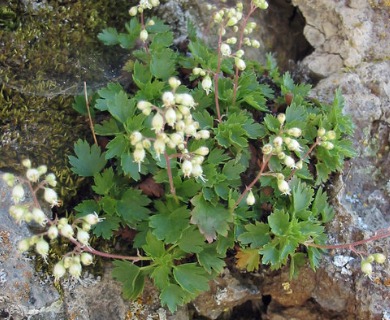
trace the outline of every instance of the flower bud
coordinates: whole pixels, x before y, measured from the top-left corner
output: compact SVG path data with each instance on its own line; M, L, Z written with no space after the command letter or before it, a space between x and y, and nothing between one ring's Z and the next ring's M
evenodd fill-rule
M53 275L55 278L55 282L56 282L65 275L66 271L66 269L63 262L61 261L60 261L56 263L53 268Z
M55 187L57 184L56 178L54 174L52 173L48 173L50 174L46 175L45 180L51 187Z
M19 223L25 220L25 214L27 210L25 207L18 205L16 206L14 205L9 208L9 213L13 219L15 219L16 222Z
M328 140L335 140L336 138L336 132L332 130L331 130L327 132L326 131L326 136Z
M23 160L22 161L22 165L27 168L31 168L31 161L29 159L25 159Z
M77 235L77 239L81 244L89 246L89 239L90 238L89 233L79 228L78 227Z
M291 156L286 156L283 160L284 164L288 167L292 169L295 168L296 168L295 161Z
M150 4L154 7L156 7L160 5L160 1L158 0L149 0Z
M47 232L47 234L48 238L52 240L58 237L59 232L57 227L55 225L51 225L53 226L50 226Z
M210 93L212 86L212 81L210 77L210 75L209 77L208 75L204 77L202 81L202 85L201 83L203 90L207 91L206 92L206 96L207 95Z
M286 158L286 154L284 152L281 152L277 153L277 155L278 159L282 160Z
M286 119L286 117L284 113L279 113L281 114L278 114L277 118L280 124L283 125Z
M237 69L242 71L245 70L246 66L245 61L239 58L235 58L235 64L237 68Z
M144 109L148 109L150 110L152 106L152 104L151 103L147 101L142 100L137 103L137 108L141 111L146 110Z
M188 177L190 176L192 172L193 166L191 162L191 161L188 160L184 160L181 167L182 167L182 169L184 177Z
M29 181L33 182L37 182L39 179L40 175L37 169L33 168L29 168L26 173L26 176Z
M153 146L158 159L161 154L164 154L166 147L166 145L163 139L158 139L154 141Z
M207 130L201 130L197 133L199 137L199 138L205 140L210 138L210 132Z
M169 91L168 92L164 92L162 96L162 100L163 102L165 107L169 107L175 105L175 97L173 93Z
M255 198L253 193L251 189L250 192L249 192L247 197L246 200L247 205L250 205L251 206L255 204Z
M91 225L94 225L101 221L98 216L96 212L88 214L85 216L81 218L87 223Z
M15 182L15 176L13 174L9 173L4 173L2 177L5 182L6 182L9 187L13 187L13 186Z
M324 136L326 132L325 128L322 128L322 127L317 130L317 135L318 137L322 137Z
M202 178L203 170L201 166L201 165L198 164L194 164L192 168L192 172L191 173L194 178Z
M30 243L29 239L21 239L23 240L19 241L17 246L20 253L28 251L30 247Z
M66 218L60 218L57 224L57 228L60 229L64 226L68 224L68 219Z
M302 160L298 160L300 161L296 162L296 168L299 170L301 170L303 166L303 161Z
M138 8L135 6L134 6L130 8L129 11L129 15L133 17L134 16L136 16L138 12Z
M322 145L325 149L330 150L334 149L334 144L328 141L325 141L321 143L321 147Z
M44 259L47 257L49 250L49 245L43 238L39 238L41 239L36 243L35 248L36 252L41 255Z
M166 110L165 115L165 117L166 121L169 126L174 127L176 120L176 113L174 109L170 107Z
M209 153L209 148L204 146L201 147L194 151L194 153L198 155L205 156Z
M90 253L84 252L83 252L80 257L81 263L86 266L91 265L93 261L93 257Z
M257 40L252 40L251 43L252 47L255 48L260 48L261 45L259 41Z
M288 128L287 132L289 135L297 138L301 136L302 134L302 130L300 128L294 127L289 129Z
M179 80L175 77L170 77L168 81L169 84L172 89L175 90L180 86L181 82L180 80Z
M72 261L70 265L68 270L71 275L76 278L79 278L81 275L82 267L80 263L78 262Z
M135 162L139 164L139 172L141 168L141 163L144 161L146 154L144 149L143 148L139 149L138 148L133 152L133 156L134 162Z
M83 224L82 225L81 227L84 231L88 231L87 232L91 230L91 225L87 223L85 221L81 223Z
M235 55L237 58L242 58L244 56L245 52L242 50L238 50Z
M49 188L45 188L44 193L44 197L45 201L46 201L52 206L56 206L58 203L58 199L57 194L54 190Z
M191 163L194 165L199 165L203 163L204 159L204 157L202 156L195 156L195 157L191 159Z
M292 151L301 151L302 149L302 148L297 140L293 139L291 139L291 140L287 145L288 149Z
M386 256L382 253L377 253L373 254L374 259L376 263L383 264L386 260Z
M278 136L274 138L273 141L273 145L276 147L281 147L283 143L283 141L282 137Z
M196 105L196 104L193 97L190 94L184 93L182 94L181 95L181 103L182 105L190 108L194 108Z
M157 133L158 133L162 131L164 126L164 120L162 116L158 111L154 116L152 120L152 129Z
M20 184L19 184L15 186L12 191L12 198L15 203L18 203L24 199L25 193L22 185Z
M60 234L66 238L72 238L74 234L74 231L71 225L67 224L63 226L60 230Z
M281 173L277 173L276 176L277 180L284 180L285 178L283 174Z
M369 276L371 275L373 271L372 264L366 260L362 260L361 263L361 271L365 274Z
M47 172L47 166L45 165L40 165L37 169L37 170L40 176L41 175L46 174Z
M284 180L279 180L278 178L277 182L278 188L280 192L284 195L290 195L290 192L291 190L288 183Z
M193 68L192 73L195 75L200 75L201 71L202 71L204 70L198 67L194 67L196 68Z
M188 126L187 124L184 131L187 136L195 136L196 134L196 128L194 124L189 124Z
M42 226L46 226L44 225L47 223L48 219L44 212L41 209L37 208L33 208L32 211L32 217L35 222Z
M262 148L262 152L264 155L268 155L272 153L273 149L273 148L271 144L265 144Z
M235 37L230 37L232 38L229 38L225 41L229 44L235 44L237 42L237 38Z
M139 38L140 36L141 41L146 42L148 38L148 33L146 29L142 29L144 30L141 30L140 34Z
M73 261L73 258L70 256L66 256L65 258L64 256L63 263L64 267L67 269L68 269Z
M220 50L222 55L225 56L230 56L231 54L231 49L229 45L225 43L223 43L222 45L221 43L221 47Z
M236 25L238 23L238 19L236 17L232 17L228 20L227 25L228 26L230 27Z
M133 145L135 145L142 140L143 136L142 135L139 131L134 131L130 136L130 143Z

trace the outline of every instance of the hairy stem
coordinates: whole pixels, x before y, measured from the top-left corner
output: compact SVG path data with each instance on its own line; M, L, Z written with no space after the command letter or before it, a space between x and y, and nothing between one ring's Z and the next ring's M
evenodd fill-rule
M222 118L221 116L219 103L218 84L219 74L221 70L222 57L221 53L222 37L222 26L221 29L219 33L218 46L217 52L218 54L218 60L217 69L214 76L215 100L216 110L217 114L218 122L222 122Z
M176 195L176 191L174 186L172 172L170 165L170 159L166 151L165 150L164 155L166 161L167 169L168 179L169 177L170 190L171 194L175 196Z

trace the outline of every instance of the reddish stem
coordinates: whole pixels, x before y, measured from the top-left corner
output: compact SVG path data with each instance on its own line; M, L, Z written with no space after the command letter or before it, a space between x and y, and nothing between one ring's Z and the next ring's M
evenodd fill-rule
M170 160L169 156L165 150L164 155L166 161L167 169L168 179L169 177L170 190L171 194L175 196L176 194L176 193L173 181L172 171L170 165Z
M216 72L214 76L215 100L216 110L217 114L218 122L222 122L222 118L221 116L219 103L218 84L219 74L221 70L221 66L222 58L221 53L222 35L222 26L221 29L219 33L218 46L217 52L218 54L218 61L217 68Z
M245 196L258 181L261 177L263 174L272 155L268 155L263 157L263 161L259 172L258 174L252 182L246 187L244 191L234 205L233 208L234 209L239 205L244 198Z

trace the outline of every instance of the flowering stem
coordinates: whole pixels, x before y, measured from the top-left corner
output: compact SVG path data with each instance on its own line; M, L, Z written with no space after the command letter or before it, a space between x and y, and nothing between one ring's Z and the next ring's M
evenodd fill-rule
M77 241L78 240L72 238L68 238L72 243L76 245L76 250L80 250L84 252L88 252L94 255L100 256L105 258L116 259L127 260L136 262L142 260L150 260L152 259L148 257L138 256L128 256L115 254L107 253L100 251L99 251L88 246L83 245Z
M322 245L308 242L304 244L308 247L313 247L321 249L348 249L354 252L356 252L355 247L360 245L379 240L385 238L390 237L390 226L386 231L375 235L369 238L362 240L350 243L343 244L329 245Z
M238 205L239 205L246 195L251 189L258 181L261 177L262 176L267 165L272 155L270 154L271 155L263 156L263 161L259 172L255 178L245 189L239 198L235 203L233 207L234 210Z
M166 151L165 150L164 155L166 161L167 169L168 179L169 177L170 190L171 194L175 196L176 194L176 193L173 181L172 171L170 165L170 159Z
M241 28L238 43L237 50L241 50L243 41L245 28L251 15L254 13L257 7L254 5L252 1L251 0L250 9L247 15L244 19L241 24ZM236 101L236 97L238 88L239 70L237 66L235 66L235 72L233 88L233 94L232 105L235 105Z
M218 46L217 52L218 54L218 60L217 69L214 76L215 99L215 101L217 116L219 122L222 122L222 118L221 116L219 103L218 84L219 74L221 70L221 66L222 58L221 54L222 34L222 25L219 33Z
M89 103L87 91L86 82L84 82L84 93L86 106L88 114L89 121L90 127L93 137L95 144L98 145L97 139L96 136L93 125L92 117L91 116Z
M309 157L309 156L314 149L316 147L321 143L321 139L318 137L317 137L315 142L305 154L301 159L302 160L304 160ZM296 170L297 169L293 169L290 174L287 180L290 180L294 174Z

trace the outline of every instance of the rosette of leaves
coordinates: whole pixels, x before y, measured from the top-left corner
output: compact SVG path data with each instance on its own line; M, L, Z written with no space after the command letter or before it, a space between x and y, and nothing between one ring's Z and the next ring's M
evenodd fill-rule
M308 259L313 270L318 266L322 251L309 246L311 242L322 244L326 239L324 224L332 219L333 211L329 204L323 185L332 173L342 169L343 160L354 155L350 140L344 138L352 133L352 123L342 112L343 101L339 91L331 105L324 105L307 98L311 86L294 84L290 74L280 75L272 57L268 55L268 63L265 67L248 60L246 70L239 75L237 95L233 98L234 58L225 57L220 65L223 75L218 81L218 100L223 117L222 121L216 121L215 92L206 93L191 70L197 66L205 70L217 70L218 54L196 37L194 29L190 24L189 47L183 53L174 49L172 31L158 19L153 18L154 24L145 23L149 36L148 49L136 47L142 25L133 17L125 26L124 33L112 28L104 29L98 38L106 45L118 45L131 51L132 88L129 93L118 83L111 83L96 93L90 103L95 124L94 131L108 141L104 148L79 140L75 145L75 156L69 157L74 173L91 178L95 198L82 201L75 209L79 217L95 211L104 219L94 229L95 235L109 241L119 229L128 228L134 231L135 236L130 242L129 255L139 251L141 264L124 261L114 261L113 277L123 283L123 295L134 300L142 292L145 278L149 276L160 291L161 302L172 311L209 288L208 282L223 270L228 250L236 247L236 266L251 271L257 270L262 264L277 269L289 263L291 277ZM129 137L135 130L152 139L151 116L146 115L136 108L137 102L144 99L158 105L162 92L170 90L167 79L176 75L182 82L176 92L192 94L197 104L192 115L202 128L212 132L206 144L210 151L202 166L205 179L182 178L179 156L168 163L149 152L141 166L132 159L132 147ZM247 185L255 178L265 160L260 148L288 129L299 127L303 133L298 139L301 149L289 154L297 160L302 158L303 164L300 169L285 167L275 155L269 157L260 180L251 188L257 201L253 207L239 200ZM320 145L310 150L316 142L318 128L335 131L334 149L329 150ZM278 190L277 181L273 174L278 172L290 178L291 195L285 196ZM83 97L77 97L73 108L84 114L88 114ZM188 150L195 150L202 145L198 140L188 142ZM145 181L152 182L149 186L159 191L146 193L142 185ZM169 165L176 194L171 193L167 167ZM277 118L279 112L286 113L283 128ZM284 101L288 94L290 102Z

